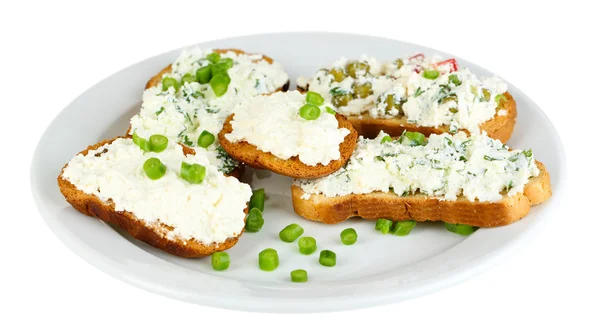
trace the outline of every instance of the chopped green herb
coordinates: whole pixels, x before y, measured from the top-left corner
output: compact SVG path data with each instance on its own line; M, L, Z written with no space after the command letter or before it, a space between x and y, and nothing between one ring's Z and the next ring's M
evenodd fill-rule
M387 142L391 142L392 140L392 138L388 135L387 135L383 137L380 142L382 144Z
M189 139L188 135L185 135L183 141L183 143L187 146L193 146L193 142Z
M337 96L344 95L349 93L350 92L339 87L335 87L330 90L330 94L333 96Z
M252 208L248 214L248 215L245 222L245 230L248 232L256 232L260 231L264 223L264 219L263 219L261 210L258 208Z
M324 103L324 99L319 93L311 91L308 91L306 94L306 102L313 105L318 106L322 105Z
M206 59L212 63L217 63L220 59L221 57L219 53L214 52L206 56Z
M157 111L155 113L157 116L161 114L161 113L165 111L165 109L166 108L162 107Z
M422 87L418 87L416 91L414 92L413 96L416 97L417 97L424 93L424 91L420 88Z
M496 158L488 156L489 155L484 155L484 159L488 161L497 161L501 160L500 158Z
M190 164L182 161L181 166L180 174L181 178L193 184L201 184L204 179L206 175L206 167L202 165L194 163Z
M471 225L462 224L458 224L444 223L446 229L451 232L461 235L465 236L469 235L478 229L477 227L469 226Z
M216 150L217 152L217 159L221 160L222 161L222 165L219 169L222 173L228 174L232 171L238 166L238 162L234 159L220 146L218 146Z
M453 74L448 77L449 82L457 86L461 85L462 83L456 74Z
M501 101L507 101L507 98L502 94L497 94L494 99L495 99L496 104L500 104Z

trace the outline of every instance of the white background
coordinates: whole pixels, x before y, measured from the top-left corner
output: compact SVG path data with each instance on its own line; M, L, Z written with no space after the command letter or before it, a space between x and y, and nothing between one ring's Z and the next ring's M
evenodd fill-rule
M181 5L171 1L133 3L107 0L94 2L76 1L4 2L0 7L0 21L2 78L0 82L0 125L3 142L1 158L2 237L0 241L0 335L59 333L65 335L156 334L240 334L259 331L262 335L376 334L386 332L409 335L432 334L492 335L557 333L573 335L599 335L599 221L593 208L598 206L599 147L597 137L600 109L598 11L586 2L571 1L557 5L546 2L507 1L497 2L422 1L386 3L370 0L332 4L328 1L241 1L194 1ZM113 279L74 255L51 233L36 210L30 194L29 171L32 152L45 127L72 99L100 80L129 65L156 54L197 42L245 34L301 30L341 31L383 36L425 45L460 56L492 70L524 91L543 109L562 135L568 158L568 190L557 213L536 238L495 269L452 288L399 304L347 312L306 315L288 315L245 313L202 307L180 302L149 293Z

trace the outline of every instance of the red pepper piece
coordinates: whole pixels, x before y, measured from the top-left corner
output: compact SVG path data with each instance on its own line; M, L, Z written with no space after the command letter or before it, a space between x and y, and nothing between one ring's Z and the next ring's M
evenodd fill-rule
M449 65L451 70L450 72L456 71L458 70L458 66L457 61L453 58L433 64L434 68L437 68L447 66Z

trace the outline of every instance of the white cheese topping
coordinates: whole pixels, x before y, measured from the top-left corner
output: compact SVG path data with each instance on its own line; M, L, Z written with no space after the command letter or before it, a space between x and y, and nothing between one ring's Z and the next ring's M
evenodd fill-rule
M317 120L307 120L299 115L299 110L305 103L306 96L297 91L277 92L271 95L257 96L235 107L233 111L234 117L231 123L233 131L225 136L230 142L237 142L244 141L255 146L262 151L271 153L279 158L286 160L292 157L298 156L300 161L311 166L319 164L327 165L330 161L340 159L339 146L350 132L347 128L339 128L338 122L334 115L327 112L325 104L320 107L321 114Z
M369 65L369 72L363 71L353 77L349 76L347 68L349 61L344 58L335 62L329 69L320 69L312 79L300 78L297 82L299 86L318 92L335 105L340 105L336 100L335 96L349 95L349 100L336 108L340 113L346 115L359 115L368 113L372 118L406 118L408 122L421 126L433 127L448 125L452 133L462 128L478 134L480 125L497 115L505 115L507 111L498 109L499 100L507 98L500 96L507 91L507 84L496 77L488 78L476 76L467 69L458 69L454 59L444 61L440 56L426 57L418 55L390 62L378 63L375 59L364 56L358 61ZM357 95L358 90L365 82L370 86L370 94L366 97ZM423 75L426 70L436 70L440 76L430 80ZM342 75L336 79L335 71L343 71Z
M251 190L249 186L232 177L226 177L210 164L203 154L185 155L180 145L170 141L167 149L160 153L149 152L145 153L130 139L117 139L111 143L88 152L85 156L80 154L74 157L64 170L63 177L85 193L94 195L105 202L110 200L114 203L116 211L128 211L151 226L161 223L173 228L166 238L185 240L194 239L204 244L221 243L227 239L239 235L244 226L246 204L251 196ZM206 176L201 184L191 184L179 176L182 161L192 164L196 163L206 166ZM158 180L150 180L143 171L143 163L150 157L157 157L167 168L166 174Z
M447 200L455 200L461 195L472 201L499 201L504 194L511 196L522 192L530 177L537 176L539 172L531 151L511 150L499 141L489 138L485 134L468 137L463 131L456 134L431 135L426 145L412 146L405 135L397 140L381 143L386 134L381 132L377 138L371 140L360 137L355 151L345 167L328 176L312 180L300 179L293 182L302 188L305 193L302 198L308 199L311 194L321 194L330 197L352 194L364 194L378 191L395 193L401 197L418 193Z
M208 83L201 85L201 91L204 95L209 107L213 110L224 111L229 114L232 108L240 102L248 98L261 94L274 92L285 84L290 79L278 62L269 63L263 59L263 54L237 54L232 51L220 54L221 59L225 58L229 58L233 60L233 65L227 72L231 80L227 92L218 98ZM202 49L198 47L194 47L189 49L183 50L178 59L172 64L172 73L163 75L166 77L171 77L179 80L186 74L195 74L198 69L209 64L206 56L212 53L213 49Z
M159 86L144 90L141 111L131 119L131 134L135 133L139 136L147 139L154 134L160 134L166 136L171 140L182 143L194 148L198 152L203 152L212 165L217 166L219 170L225 173L229 173L238 166L238 162L229 157L218 143L217 135L222 128L223 123L228 114L224 112L215 112L209 108L200 93L200 83L186 83L177 93L173 87L164 92ZM215 136L215 142L206 149L198 146L198 138L203 131L207 131Z
M410 95L402 106L403 112L408 120L421 126L430 126L435 127L443 125L450 125L450 129L465 129L478 134L480 125L496 116L499 99L506 99L502 94L507 91L507 85L496 77L479 79L467 69L449 73L442 74L435 80L426 80L431 83L426 86L421 86L421 93L417 95L417 89ZM371 110L371 115L381 116L383 111L379 110L374 113ZM506 110L498 110L499 115L505 114ZM421 75L415 73L414 76L424 79ZM453 81L449 80L450 76L457 79Z
M220 146L216 137L222 126L225 119L231 112L233 106L255 95L274 92L288 81L288 77L279 63L270 64L259 54L238 54L230 51L221 55L221 59L228 58L233 59L233 65L227 72L231 80L227 92L218 98L209 84L185 83L177 92L174 87L162 92L162 84L144 91L141 112L131 119L131 134L135 133L145 139L154 134L162 134L175 141L180 142L192 147L198 152L204 152L212 164L217 166L223 173L230 173L238 164ZM163 76L180 80L186 74L195 74L198 69L211 63L205 58L214 50L195 47L183 51L179 57L172 65L172 72ZM215 136L215 142L207 148L198 147L197 138L205 130Z

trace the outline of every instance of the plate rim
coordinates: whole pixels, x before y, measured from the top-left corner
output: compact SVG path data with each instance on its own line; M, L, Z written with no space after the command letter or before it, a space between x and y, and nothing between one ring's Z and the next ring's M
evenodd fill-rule
M91 248L87 248L72 238L66 230L55 224L48 218L52 216L44 206L44 201L36 190L41 182L35 172L38 157L42 147L42 141L63 112L83 95L98 85L124 70L157 57L199 44L226 43L230 40L277 35L342 35L348 38L362 37L389 41L417 48L433 50L442 54L449 54L433 48L396 39L371 35L336 32L308 31L293 31L242 35L204 41L174 49L151 56L122 68L82 91L59 112L54 117L40 137L33 153L30 168L30 187L35 204L45 223L63 244L81 258L108 275L150 292L192 303L202 304L206 306L256 312L304 313L336 311L365 308L380 305L389 304L424 295L455 285L490 269L523 246L542 230L542 220L549 217L557 208L554 204L559 204L564 194L567 172L566 155L563 142L553 123L535 101L511 83L511 89L529 100L552 129L560 148L555 148L558 176L552 176L552 186L553 196L548 200L544 210L537 221L498 248L475 259L470 263L420 282L418 287L408 292L404 291L389 292L385 294L352 295L352 300L348 300L343 297L334 299L328 298L329 305L316 305L301 299L286 298L282 300L259 300L254 297L246 296L233 299L227 298L216 301L206 297L192 296L169 287L162 286L137 276L136 272L128 272L128 268L119 268ZM468 62L486 70L490 70L465 59Z

